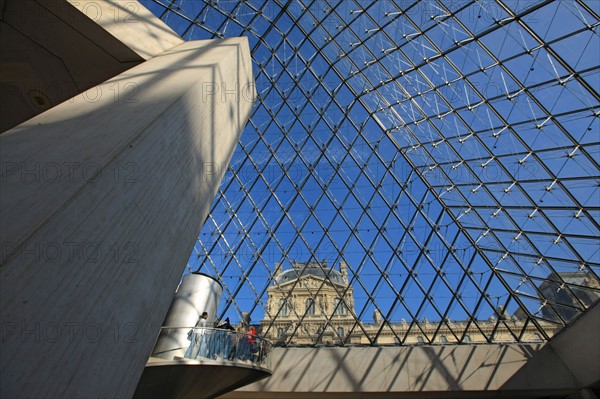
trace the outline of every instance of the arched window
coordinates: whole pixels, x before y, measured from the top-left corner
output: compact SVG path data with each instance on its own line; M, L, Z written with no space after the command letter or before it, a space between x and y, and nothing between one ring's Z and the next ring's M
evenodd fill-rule
M283 337L284 332L283 328L279 327L281 328L277 328L277 337L279 338Z
M308 298L306 301L306 315L312 316L310 315L315 315L315 303L313 299L312 298Z
M417 336L417 341L419 344L423 344L424 342L424 338L421 336Z
M470 335L465 335L463 339L463 343L464 342L466 343L471 342L471 338Z
M279 309L280 309L279 314L281 316L288 316L289 312L289 306L288 302L284 299L280 299L278 303Z
M315 303L314 299L310 298L309 297L306 301L305 307L306 311L306 315L315 315Z
M337 327L337 333L339 337L343 339L345 336L344 332L344 328L342 327Z
M334 314L335 315L345 315L346 313L346 308L344 302L339 298L335 298L333 302Z
M443 343L448 343L448 340L446 336L440 336L440 342Z

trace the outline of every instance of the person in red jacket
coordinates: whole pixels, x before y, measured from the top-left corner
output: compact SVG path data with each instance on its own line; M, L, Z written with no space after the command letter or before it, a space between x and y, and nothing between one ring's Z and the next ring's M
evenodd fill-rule
M255 340L257 334L255 328L252 326L249 327L247 334L248 342L249 342L253 345L254 345L256 341Z
M243 347L241 360L248 360L255 361L254 357L256 346L256 330L252 325L247 331L243 339Z

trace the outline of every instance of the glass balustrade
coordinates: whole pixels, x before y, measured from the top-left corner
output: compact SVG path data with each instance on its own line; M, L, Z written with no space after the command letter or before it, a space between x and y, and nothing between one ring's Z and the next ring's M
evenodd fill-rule
M163 327L157 344L151 356L171 360L191 359L200 361L211 360L238 363L270 369L270 362L269 355L271 348L270 342L258 336L243 332L238 332L216 328L198 327L193 328L187 327Z

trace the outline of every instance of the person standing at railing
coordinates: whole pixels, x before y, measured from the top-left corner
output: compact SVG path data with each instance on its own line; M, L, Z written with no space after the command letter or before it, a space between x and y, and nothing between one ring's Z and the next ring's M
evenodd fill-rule
M224 323L220 324L217 328L221 329L226 331L219 331L218 334L219 335L218 342L219 342L218 346L217 356L221 356L224 358L230 358L233 346L232 337L229 331L233 331L235 330L230 323L229 318L226 318Z
M269 344L267 340L260 338L259 339L259 347L257 363L262 363L264 360L269 350Z
M239 327L237 330L237 345L236 356L238 360L244 361L249 357L250 349L247 336L244 332L245 332L243 327Z
M239 359L243 361L249 360L252 356L253 350L255 343L255 334L252 333L252 331L256 332L253 327L249 328L241 338L240 336L239 347Z
M252 326L249 327L247 334L247 340L249 344L250 352L249 356L251 361L254 362L256 361L257 341L256 343L257 336L256 329Z
M188 338L191 342L185 354L185 358L190 358L192 359L198 356L202 356L202 353L206 353L206 341L204 336L206 332L206 328L208 325L208 312L203 312L196 324L194 328L190 329L188 333Z

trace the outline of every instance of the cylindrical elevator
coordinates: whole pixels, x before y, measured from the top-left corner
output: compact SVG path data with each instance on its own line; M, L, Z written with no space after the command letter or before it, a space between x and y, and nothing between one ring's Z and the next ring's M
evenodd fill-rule
M190 343L188 336L189 330L195 326L202 312L208 312L208 323L211 327L215 320L217 309L223 289L220 283L212 277L199 273L192 273L184 276L175 294L165 319L158 339L151 356L170 360L183 357L186 349Z

